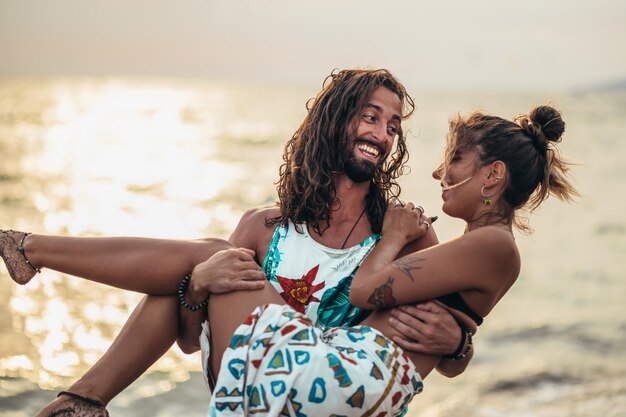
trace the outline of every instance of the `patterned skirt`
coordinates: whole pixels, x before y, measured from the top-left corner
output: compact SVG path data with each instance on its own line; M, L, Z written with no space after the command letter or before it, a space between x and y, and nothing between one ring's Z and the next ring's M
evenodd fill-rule
M274 416L398 416L403 414L408 403L423 387L421 378L413 364L400 348L376 330L367 326L321 329L315 327L306 316L295 311L288 306L268 305L257 308L235 332L223 357L221 367L209 408L209 416L253 415Z

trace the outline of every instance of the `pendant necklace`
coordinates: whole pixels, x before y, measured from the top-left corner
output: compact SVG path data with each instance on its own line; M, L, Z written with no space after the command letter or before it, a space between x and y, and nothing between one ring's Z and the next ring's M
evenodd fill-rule
M366 207L365 207L355 222L350 231L346 237L341 247L341 249L344 249L347 242L349 238L353 232L355 228L364 214L366 210Z

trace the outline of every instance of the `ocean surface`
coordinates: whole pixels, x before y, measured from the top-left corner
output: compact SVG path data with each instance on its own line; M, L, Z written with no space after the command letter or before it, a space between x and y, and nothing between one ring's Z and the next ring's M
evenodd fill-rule
M40 233L87 236L121 235L189 239L208 236L227 237L246 208L273 203L283 145L305 116L305 101L317 94L317 87L232 85L201 80L122 78L0 78L0 226ZM415 91L416 113L406 124L410 130L411 171L401 180L403 198L424 206L428 214L441 216L436 226L441 241L460 235L464 225L441 214L439 185L429 176L441 156L449 115L478 109L511 118L549 100L561 110L568 127L560 150L570 160L577 163L572 172L582 196L572 205L550 200L529 218L535 232L532 236L516 235L524 259L520 279L485 321L475 338L476 354L465 374L450 380L434 373L426 379L425 390L410 405L409 416L432 417L539 417L626 416L626 201L624 185L626 178L626 92L535 94L531 93L469 94ZM141 296L46 270L26 286L16 286L0 266L0 417L30 416L86 370L105 351ZM108 405L113 416L204 416L209 400L200 374L199 355L186 356L174 348L143 377Z

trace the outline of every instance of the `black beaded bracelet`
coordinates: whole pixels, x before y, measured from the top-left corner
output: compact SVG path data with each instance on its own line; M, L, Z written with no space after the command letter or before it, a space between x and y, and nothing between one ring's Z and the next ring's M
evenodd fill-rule
M466 358L473 347L473 340L472 338L473 336L469 329L466 329L465 331L467 339L466 347L465 348L462 353L461 353L450 359L454 361L462 360L462 359Z
M206 299L202 302L196 305L193 305L187 302L185 298L185 294L190 282L191 276L191 272L184 277L179 286L178 292L179 304L191 311L195 312L206 307L208 303L208 299Z
M459 344L456 350L452 354L448 355L444 355L443 358L455 361L461 360L467 356L472 348L473 344L472 339L472 334L469 329L463 326L460 326L461 332L461 339Z

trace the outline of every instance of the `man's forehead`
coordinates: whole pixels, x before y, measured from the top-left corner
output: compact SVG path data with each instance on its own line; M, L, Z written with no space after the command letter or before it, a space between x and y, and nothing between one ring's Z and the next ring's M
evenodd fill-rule
M398 94L381 85L373 91L365 102L365 107L372 108L381 113L391 113L393 118L402 119L402 107L401 100Z

